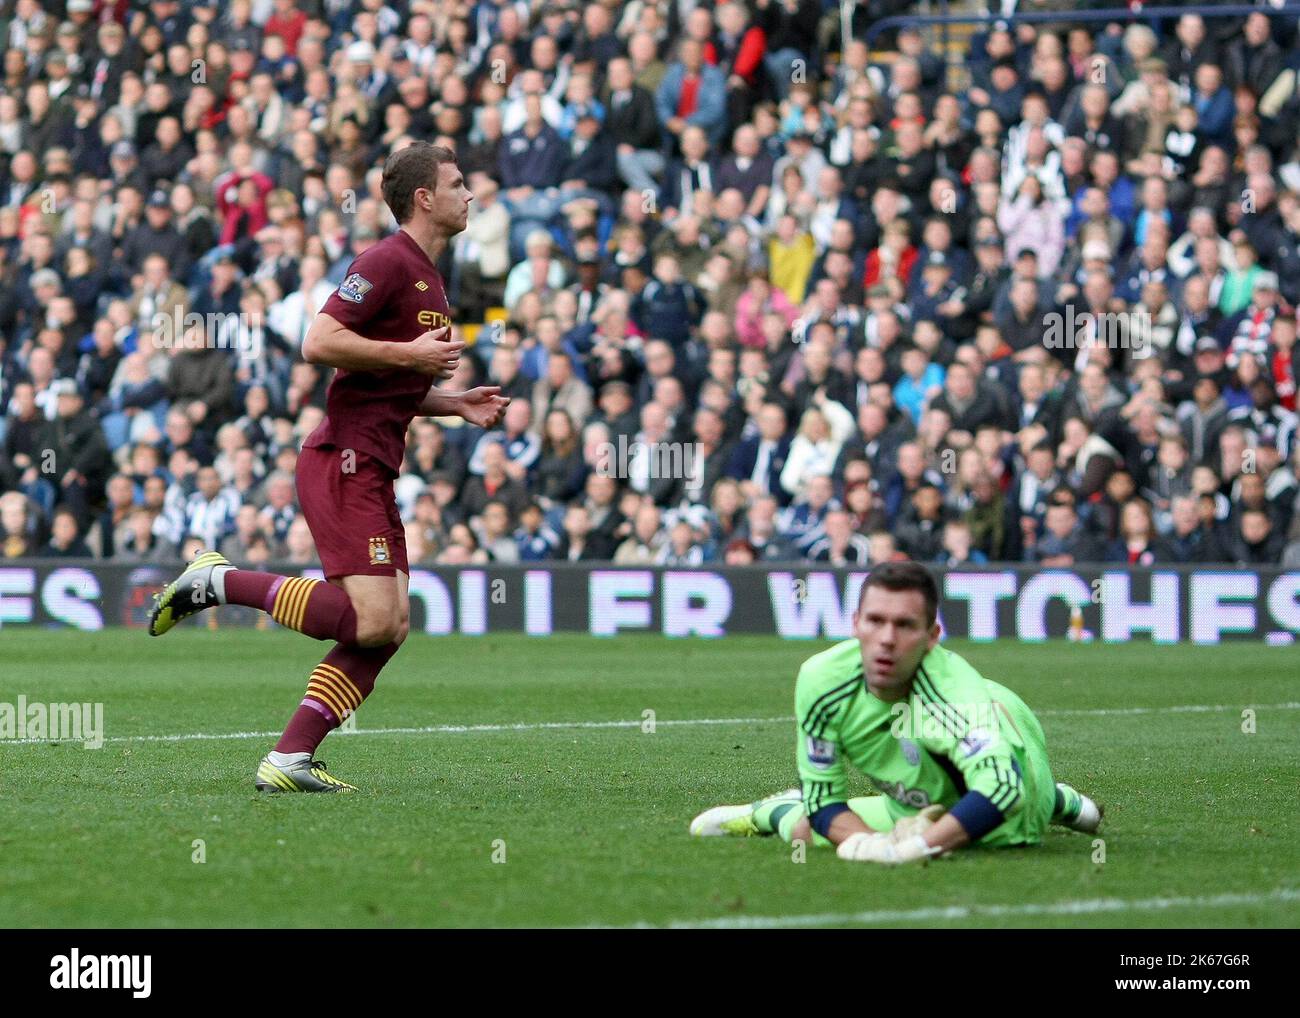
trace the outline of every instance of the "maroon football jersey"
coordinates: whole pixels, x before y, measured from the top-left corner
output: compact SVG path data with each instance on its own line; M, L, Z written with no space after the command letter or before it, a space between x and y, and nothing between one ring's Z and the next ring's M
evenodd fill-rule
M409 342L431 329L450 325L450 310L442 278L421 247L404 231L400 230L367 249L352 262L345 278L321 309L349 329L369 339L382 342ZM353 371L338 369L327 391L326 417L304 443L304 447L330 446L367 453L379 459L396 475L401 469L408 427L434 380L430 376L409 370Z

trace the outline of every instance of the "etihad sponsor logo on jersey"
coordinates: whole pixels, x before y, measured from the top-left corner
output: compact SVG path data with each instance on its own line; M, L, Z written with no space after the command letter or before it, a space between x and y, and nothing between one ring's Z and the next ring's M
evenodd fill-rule
M920 809L929 806L931 802L927 792L918 788L908 788L901 782L892 782L871 778L871 782L879 791L902 804Z
M345 278L338 288L338 294L340 298L354 303L361 303L368 292L373 288L373 284L358 273L352 273Z
M833 764L836 758L836 747L833 742L808 736L806 739L807 757L810 764L819 769L827 769Z
M418 323L423 326L432 328L450 326L452 321L446 314L426 309L418 312L417 319Z

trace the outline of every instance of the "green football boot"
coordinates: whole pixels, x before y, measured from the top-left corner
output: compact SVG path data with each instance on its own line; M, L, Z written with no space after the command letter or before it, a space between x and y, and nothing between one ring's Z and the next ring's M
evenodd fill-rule
M305 759L290 764L278 765L272 763L268 754L260 761L256 775L255 786L258 791L269 792L338 792L357 791L356 787L340 780L329 773L324 762Z
M155 595L149 618L149 632L151 636L160 636L172 629L177 623L207 608L225 603L224 588L224 575L233 567L225 557L216 552L206 552L197 556L178 577L159 594Z

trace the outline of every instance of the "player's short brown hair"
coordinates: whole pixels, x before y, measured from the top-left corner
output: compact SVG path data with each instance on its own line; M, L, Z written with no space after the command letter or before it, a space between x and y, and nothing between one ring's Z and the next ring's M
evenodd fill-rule
M411 217L414 207L414 192L419 188L436 189L440 167L444 163L457 164L456 154L448 148L424 142L417 142L390 154L384 165L382 179L382 193L385 201L399 224L404 223Z
M867 590L874 585L894 592L913 590L920 592L924 601L927 626L933 626L936 620L939 597L937 583L929 570L919 563L912 561L885 561L873 567L860 588L859 607L865 602Z

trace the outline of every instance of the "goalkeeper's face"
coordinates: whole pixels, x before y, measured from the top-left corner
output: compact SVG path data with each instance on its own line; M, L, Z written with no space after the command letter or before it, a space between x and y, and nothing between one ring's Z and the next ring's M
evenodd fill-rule
M938 623L928 624L925 598L919 590L891 590L874 584L867 587L854 620L854 633L860 644L865 674L871 691L884 699L898 699L905 694L922 659L938 642L940 631Z

